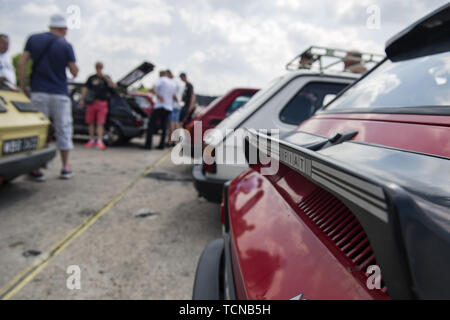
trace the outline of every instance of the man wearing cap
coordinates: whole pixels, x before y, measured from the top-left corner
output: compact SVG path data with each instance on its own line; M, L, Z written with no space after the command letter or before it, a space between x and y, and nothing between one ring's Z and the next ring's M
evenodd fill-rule
M62 15L56 14L50 18L49 32L34 34L28 38L24 51L19 61L18 67L19 73L19 83L20 87L27 95L31 97L32 102L48 117L52 119L58 148L60 152L62 162L61 179L70 179L73 173L69 164L69 151L73 149L72 136L72 120L71 103L68 90L66 72L66 67L75 78L78 73L78 69L73 49L70 43L65 40L67 32L67 25L66 20ZM31 57L33 64L30 84L31 90L31 95L28 93L25 82L25 66ZM43 172L39 170L31 173L31 176L38 181L44 181L45 179Z

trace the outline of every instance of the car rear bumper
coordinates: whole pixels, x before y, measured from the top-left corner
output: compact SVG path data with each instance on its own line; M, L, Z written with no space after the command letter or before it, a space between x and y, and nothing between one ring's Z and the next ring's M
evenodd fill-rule
M192 171L193 181L194 181L194 185L200 196L204 197L206 199L211 202L219 203L221 202L223 186L227 181L217 179L213 179L207 178L204 174L202 169L202 165L195 165Z
M123 133L124 137L129 138L139 137L143 135L146 130L146 128L144 125L142 126L137 127L133 126L122 126L121 129Z
M206 246L199 260L194 284L193 295L193 300L235 300L236 298L229 246L229 236L226 234L223 238L215 240Z
M6 157L0 159L0 177L5 181L10 180L16 177L30 172L38 169L45 165L46 163L55 157L56 153L56 146L49 146L45 148L27 153Z

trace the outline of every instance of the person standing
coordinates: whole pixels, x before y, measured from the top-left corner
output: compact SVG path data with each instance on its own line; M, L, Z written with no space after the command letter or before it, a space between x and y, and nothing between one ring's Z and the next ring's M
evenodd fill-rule
M86 98L88 94L91 101L88 102L85 117L85 121L89 127L89 132L90 140L84 146L88 148L95 147L101 150L107 149L103 142L104 126L107 118L108 108L109 92L110 88L116 88L117 86L108 75L103 74L103 66L102 62L97 62L95 65L96 73L88 78L86 85L82 90L82 95L79 106L80 108L84 108L86 102ZM95 138L95 132L97 135L97 141Z
M181 110L180 118L180 122L183 123L187 120L187 118L194 107L195 98L193 85L189 82L185 73L181 73L180 75L180 79L185 83L185 87L184 92L182 98L183 106Z
M361 53L357 51L352 51L347 53L346 57L344 59L344 71L346 72L350 72L360 74L366 73L368 71L364 64Z
M167 70L167 75L168 77L171 81L174 88L175 96L174 100L173 101L173 109L170 115L169 122L169 132L167 140L168 141L167 145L170 147L174 146L175 144L171 141L172 133L176 131L180 126L179 124L180 118L181 107L179 103L180 100L179 95L181 86L179 82L174 77L171 71L172 70Z
M160 142L158 149L164 149L165 145L165 141L168 122L170 114L173 108L173 101L175 98L175 91L171 81L167 76L167 71L160 71L160 78L156 82L152 91L157 95L157 101L155 105L148 124L146 140L145 144L144 149L151 150L152 148L152 140L153 136L157 131L158 124L160 124L162 131Z
M31 100L48 118L52 119L58 148L60 152L62 164L60 179L68 179L72 177L72 171L69 161L69 153L73 148L72 135L73 131L72 124L72 112L67 83L66 68L68 68L73 77L77 76L79 70L76 61L74 51L71 44L65 38L67 31L67 25L66 20L63 15L55 14L50 17L49 32L41 33L30 36L27 41L24 51L19 61L18 67L20 88L30 97L26 87L25 78L27 61L31 58L33 62L30 85L31 89ZM41 169L31 173L32 177L39 181L44 181L45 177Z
M16 77L14 68L12 62L11 58L8 53L9 45L9 39L8 35L4 34L0 34L0 87L15 88L16 86Z

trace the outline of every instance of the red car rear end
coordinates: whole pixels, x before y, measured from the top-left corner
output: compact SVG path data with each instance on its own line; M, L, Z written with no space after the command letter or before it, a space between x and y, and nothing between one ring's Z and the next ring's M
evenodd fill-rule
M193 298L287 299L450 299L450 187L450 38L448 33L450 22L450 6L446 5L416 23L389 41L386 48L387 59L340 95L326 107L300 126L297 131L280 138L250 131L245 144L247 159L253 167L226 186L222 208L224 238L208 246L200 260ZM208 275L226 289L218 295L202 281ZM215 255L222 247L220 263L207 265L204 257ZM275 162L279 167L274 174L265 173ZM258 153L257 162L251 163L252 155ZM267 157L271 162L261 161Z
M192 152L196 148L202 148L201 144L196 146L194 142L194 123L201 123L201 134L202 138L207 130L215 128L218 124L228 116L241 107L258 91L258 89L246 88L237 88L230 91L220 98L214 101L199 115L192 121L186 125L185 129L188 130L191 135L191 139L190 144ZM202 143L200 141L196 143Z

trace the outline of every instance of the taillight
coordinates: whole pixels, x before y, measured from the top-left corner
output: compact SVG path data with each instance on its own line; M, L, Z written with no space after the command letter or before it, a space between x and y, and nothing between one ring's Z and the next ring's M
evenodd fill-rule
M203 170L206 172L212 173L216 173L217 171L216 163L215 158L215 149L209 146L205 148L204 153Z
M135 124L136 122L136 126L142 126L143 123L142 120L136 120Z
M203 163L203 168L205 172L213 173L213 174L217 172L216 163L214 162L213 164L209 164Z

